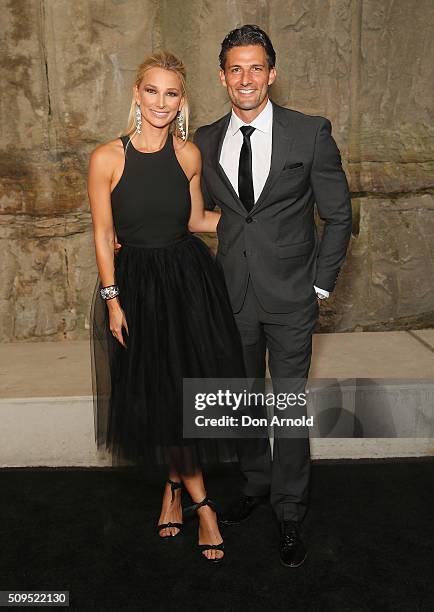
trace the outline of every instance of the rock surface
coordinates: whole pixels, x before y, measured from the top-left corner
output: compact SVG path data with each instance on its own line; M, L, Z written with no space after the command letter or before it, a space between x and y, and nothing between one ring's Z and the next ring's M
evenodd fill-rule
M243 23L257 23L269 32L277 52L278 78L271 95L276 102L303 112L326 116L331 120L353 196L354 234L335 293L321 308L320 330L402 329L434 325L434 262L433 251L434 219L434 113L431 83L434 54L431 35L434 13L431 0L420 0L416 6L404 0L290 0L219 0L154 1L150 0L55 0L13 0L2 9L2 106L0 216L2 256L0 266L0 341L83 339L88 335L89 305L97 277L86 185L87 159L95 145L118 136L125 127L131 98L131 86L137 66L147 53L163 47L180 55L187 65L192 111L192 130L221 116L230 108L218 78L218 54L221 40L229 30ZM208 243L215 247L215 239L207 237Z

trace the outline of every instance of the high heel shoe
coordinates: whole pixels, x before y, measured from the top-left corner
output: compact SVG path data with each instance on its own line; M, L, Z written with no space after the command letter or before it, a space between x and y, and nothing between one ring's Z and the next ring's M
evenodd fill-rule
M158 524L157 529L158 533L165 528L169 528L174 527L180 529L175 535L165 536L160 536L160 540L170 540L177 536L181 534L183 527L183 523L169 522L168 523ZM175 490L180 489L183 485L179 482L175 482L168 478L167 483L169 483L171 487L171 505L173 504L175 496Z
M208 562L215 564L222 563L225 557L224 555L218 558L214 558L214 559L206 557L203 553L203 551L210 550L219 550L224 552L224 543L223 541L219 544L198 544L201 556ZM202 501L194 504L184 509L183 515L185 516L192 513L197 510L201 507L207 505L216 513L216 508L213 501L206 496Z

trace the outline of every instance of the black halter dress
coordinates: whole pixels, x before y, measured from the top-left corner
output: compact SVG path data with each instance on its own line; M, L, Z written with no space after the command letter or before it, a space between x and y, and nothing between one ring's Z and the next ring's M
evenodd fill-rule
M113 218L117 236L122 247L115 257L115 278L120 290L119 300L128 324L129 335L124 334L127 350L113 337L109 329L108 308L98 293L101 285L98 277L92 300L91 315L91 343L96 447L110 450L113 465L132 464L142 466L151 474L162 473L172 468L183 474L192 474L200 467L210 467L237 460L232 445L223 440L183 439L183 377L198 378L244 377L244 369L240 336L234 320L222 272L209 248L187 230L191 204L188 180L176 156L170 133L162 149L153 153L143 153L136 150L127 135L121 138L125 153L125 164L122 176L111 194Z

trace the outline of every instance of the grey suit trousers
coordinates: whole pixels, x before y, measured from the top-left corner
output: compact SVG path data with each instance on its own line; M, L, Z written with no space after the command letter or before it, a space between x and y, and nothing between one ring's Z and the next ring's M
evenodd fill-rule
M283 389L276 388L275 379L299 379L297 392L304 392L304 382L307 378L311 362L312 344L312 336L318 319L318 305L316 301L298 310L285 313L268 313L262 307L255 293L251 279L249 279L246 294L241 310L234 314L242 339L247 378L265 379L266 361L266 352L268 348L268 361L270 373L273 380L273 390L275 394ZM279 520L293 520L301 522L305 515L308 505L310 469L310 446L308 436L296 438L275 437L272 456L269 438L263 438L239 440L238 447L241 470L245 480L242 492L250 496L269 495L271 504Z

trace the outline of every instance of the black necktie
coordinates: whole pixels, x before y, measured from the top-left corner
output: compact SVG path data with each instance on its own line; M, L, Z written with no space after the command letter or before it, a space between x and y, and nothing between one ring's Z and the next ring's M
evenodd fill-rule
M254 207L254 192L252 174L252 154L250 138L255 129L253 126L241 126L240 129L243 135L243 144L240 152L238 176L238 191L240 199L248 212Z

